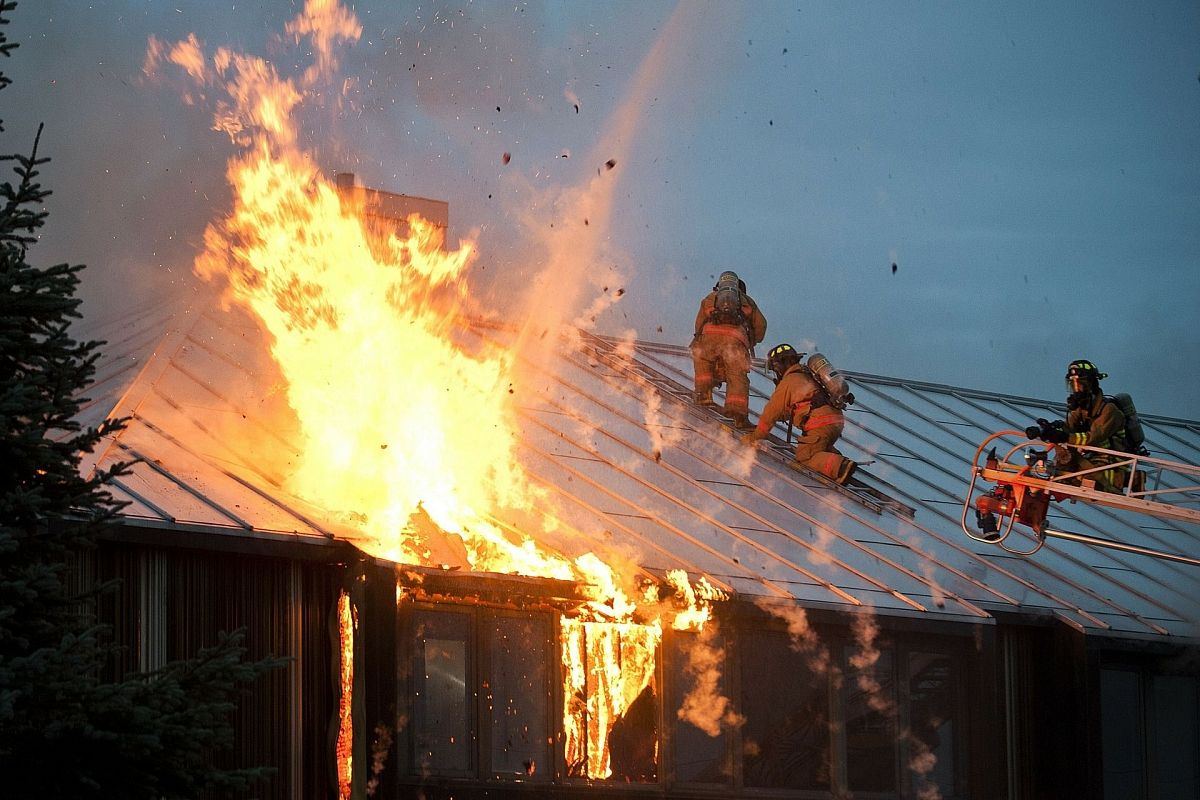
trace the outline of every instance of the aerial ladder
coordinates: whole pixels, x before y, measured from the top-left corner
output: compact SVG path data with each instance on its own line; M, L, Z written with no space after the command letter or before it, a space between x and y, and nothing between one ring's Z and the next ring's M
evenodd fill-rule
M1089 461L1100 466L1072 471L1059 471L1054 460L1055 447L1029 440L1023 431L1007 430L992 434L979 445L971 462L972 476L964 502L961 523L963 531L974 541L993 544L1015 555L1031 556L1043 547L1048 537L1056 538L1200 566L1200 558L1155 549L1095 536L1051 529L1046 519L1051 502L1080 502L1200 525L1200 467L1144 455L1081 445L1068 445ZM1126 477L1122 486L1103 490L1097 473L1113 469ZM1029 528L1030 534L1010 539L1016 524ZM968 524L968 516L974 511L975 531Z

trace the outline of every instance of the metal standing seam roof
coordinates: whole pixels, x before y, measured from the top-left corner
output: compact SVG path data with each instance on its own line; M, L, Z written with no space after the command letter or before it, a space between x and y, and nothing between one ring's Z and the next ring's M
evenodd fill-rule
M495 520L570 558L604 547L635 554L641 568L656 575L680 567L739 596L833 608L869 607L879 614L989 623L999 611L1057 618L1085 633L1151 638L1196 637L1200 631L1200 567L1054 539L1032 557L1022 558L964 536L959 524L974 450L987 435L1065 411L1059 403L845 371L856 397L839 448L861 464L855 491L790 469L784 427L752 456L714 413L691 404L691 359L687 347L608 338L580 332L549 363L524 365L544 377L546 390L518 399L520 461L564 526L549 534L518 512ZM181 316L168 306L113 321L91 335L109 341L81 420L92 425L110 414L131 417L127 428L104 442L82 468L137 458L131 472L112 486L128 524L172 530L194 530L319 542L356 536L284 489L284 476L265 472L253 454L262 447L289 448L292 433L266 425L274 398L251 392L262 345L254 324L236 312L208 311ZM1172 552L1199 554L1196 526L1076 503L1051 506L1053 526ZM1142 415L1152 455L1200 465L1200 422ZM510 343L516 332L479 322L463 332L463 338ZM759 366L752 372L751 409L754 418L774 387Z

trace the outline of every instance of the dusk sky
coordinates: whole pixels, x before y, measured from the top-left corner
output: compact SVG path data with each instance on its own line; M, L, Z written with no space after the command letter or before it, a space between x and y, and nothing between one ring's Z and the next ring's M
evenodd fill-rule
M362 37L344 50L340 84L312 101L306 143L327 175L352 170L366 186L449 201L452 241L471 235L480 251L473 275L481 301L503 312L505 292L521 292L538 268L534 226L572 215L563 198L607 182L611 206L594 270L626 291L595 323L598 332L680 344L690 341L697 304L722 269L738 271L769 320L766 348L780 341L822 351L841 369L1061 400L1066 363L1088 357L1110 375L1104 390L1131 392L1142 412L1200 419L1200 8L1195 2L987 3L407 3L347 2L363 26ZM206 0L21 0L7 32L22 45L3 66L15 83L3 93L4 152L28 150L40 121L51 217L33 261L86 263L87 318L98 322L191 289L190 270L206 224L230 205L223 172L234 145L211 127L212 107L185 104L170 80L148 80L141 70L150 36L172 43L194 32L209 50L223 46L272 58L283 72L307 67L304 54L277 41L299 3Z

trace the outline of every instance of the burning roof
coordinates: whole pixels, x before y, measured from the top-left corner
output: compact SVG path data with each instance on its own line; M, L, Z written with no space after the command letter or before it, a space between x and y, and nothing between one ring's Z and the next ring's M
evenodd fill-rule
M971 541L958 528L972 450L986 434L1058 410L1051 402L846 372L858 399L848 414L842 451L866 465L859 472L870 493L851 494L786 468L787 449L780 444L748 463L730 432L687 401L691 359L684 347L615 340L581 333L543 367L548 389L516 398L514 459L536 489L531 506L488 518L512 542L527 537L541 550L569 562L592 552L621 553L647 577L682 569L733 595L768 604L841 608L870 607L880 614L987 622L998 611L1053 616L1087 632L1155 637L1196 635L1200 573L1188 566L1068 543L1049 543L1035 558L1019 559ZM171 531L192 530L311 540L345 538L368 549L372 546L350 516L333 522L326 510L293 493L263 451L295 454L295 431L278 427L280 395L253 389L265 364L253 322L239 312L208 309L163 339L123 395L118 391L131 356L113 347L98 376L91 414L131 415L130 424L98 454L100 465L136 458L132 472L114 485L115 497L131 502L123 517L131 524ZM1055 526L1086 528L1112 539L1195 553L1195 533L1186 527L1082 506L1062 506ZM1200 462L1200 429L1195 422L1144 415L1150 449L1177 461ZM443 532L444 539L431 543L426 568L468 570L459 538ZM478 346L511 343L518 332L478 322L464 325L458 334ZM138 332L164 319L154 316L125 321L124 347L143 348L149 340ZM771 386L765 376L753 372L752 410L759 410ZM456 422L471 432L480 421L467 417Z

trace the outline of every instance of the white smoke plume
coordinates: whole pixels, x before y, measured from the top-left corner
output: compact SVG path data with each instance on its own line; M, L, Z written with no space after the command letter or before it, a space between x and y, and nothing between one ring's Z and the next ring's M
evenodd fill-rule
M864 694L869 708L882 716L894 721L898 716L898 710L895 700L886 693L876 673L876 668L881 656L877 643L879 628L876 616L872 609L866 609L855 616L851 624L852 631L858 650L849 657L850 666L856 671L855 680L858 687ZM898 742L907 744L910 753L909 768L918 778L918 800L941 800L941 793L938 787L927 779L936 766L937 758L924 742L912 733L908 728L898 733Z
M745 721L745 717L734 710L731 700L720 692L720 685L725 655L725 649L718 644L718 624L710 620L700 631L691 643L681 649L685 659L684 671L693 681L692 687L685 696L677 713L678 718L695 726L711 737L716 737L724 730L741 726Z
M805 657L812 672L817 675L828 674L833 667L831 654L827 646L821 642L820 638L808 621L806 611L799 606L774 603L764 597L755 601L758 607L786 623L792 649Z
M881 654L875 643L879 630L875 615L869 609L855 615L851 625L858 651L850 656L849 663L857 672L855 679L860 689L866 695L868 707L879 713L891 717L895 715L895 704L884 692L875 672L875 668Z
M930 781L928 777L935 767L937 762L937 757L924 742L906 730L901 735L902 740L907 741L911 754L908 767L917 777L917 794L918 800L942 800L942 794L938 786Z

